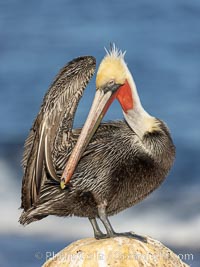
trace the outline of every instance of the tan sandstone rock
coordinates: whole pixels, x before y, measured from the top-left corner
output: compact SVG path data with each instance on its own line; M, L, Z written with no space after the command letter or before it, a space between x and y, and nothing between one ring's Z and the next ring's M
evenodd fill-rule
M113 267L155 267L187 267L187 265L181 261L177 255L158 241L148 237L147 239L147 243L144 243L135 239L132 239L124 237L116 237L114 238L105 239L101 240L97 240L93 238L90 238L79 240L71 244L55 255L54 258L49 259L43 266L44 267L108 267L106 266Z

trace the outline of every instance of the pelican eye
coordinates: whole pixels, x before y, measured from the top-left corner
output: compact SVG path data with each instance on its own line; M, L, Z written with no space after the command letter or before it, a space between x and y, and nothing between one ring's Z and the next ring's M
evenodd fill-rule
M115 80L110 80L110 81L106 83L102 89L103 89L104 93L109 92L107 91L111 91L113 93L122 85L115 83Z
M107 83L108 87L111 87L115 85L115 80L113 79L111 80Z

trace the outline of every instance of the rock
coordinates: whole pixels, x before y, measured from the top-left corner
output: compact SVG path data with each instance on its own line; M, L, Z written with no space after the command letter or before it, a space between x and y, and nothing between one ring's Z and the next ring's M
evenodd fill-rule
M106 266L113 267L155 267L187 267L187 265L181 261L177 255L173 253L170 249L166 247L158 241L151 238L147 237L147 243L142 242L138 240L125 237L116 237L114 238L105 239L101 240L97 240L93 238L88 238L77 241L71 244L58 253L52 258L47 261L43 266L44 267L108 267Z

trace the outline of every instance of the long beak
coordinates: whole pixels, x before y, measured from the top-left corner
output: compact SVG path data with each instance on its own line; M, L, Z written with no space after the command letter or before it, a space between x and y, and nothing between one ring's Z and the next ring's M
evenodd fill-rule
M106 112L110 105L113 101L115 97L115 94L111 92L113 91L107 91L106 93L102 90L100 89L96 91L96 92L93 103L86 121L82 129L81 133L73 150L68 161L61 178L61 182L60 185L63 190L69 181L70 180L79 161L82 155L91 139L99 125Z

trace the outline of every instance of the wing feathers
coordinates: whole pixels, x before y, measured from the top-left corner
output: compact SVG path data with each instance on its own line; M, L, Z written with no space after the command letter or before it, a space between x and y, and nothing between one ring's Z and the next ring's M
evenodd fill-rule
M48 139L48 135L46 135L45 140L45 162L46 168L49 174L53 179L58 181L58 182L60 181L55 171L55 169L53 163L51 154L50 143Z
M59 73L44 97L42 106L25 143L24 153L22 162L24 170L24 175L22 185L22 207L26 210L32 206L37 199L41 188L47 178L46 177L46 170L53 179L58 181L54 166L56 161L54 150L55 151L63 148L63 135L67 136L69 138L65 142L70 141L70 139L74 116L78 103L87 84L93 75L95 70L95 58L88 56L77 58L68 63Z
M35 179L36 191L38 195L40 189L42 176L42 172L43 166L44 157L45 139L45 133L46 135L45 126L45 122L43 122L41 131L40 132L39 141L37 147L36 163L35 170Z

